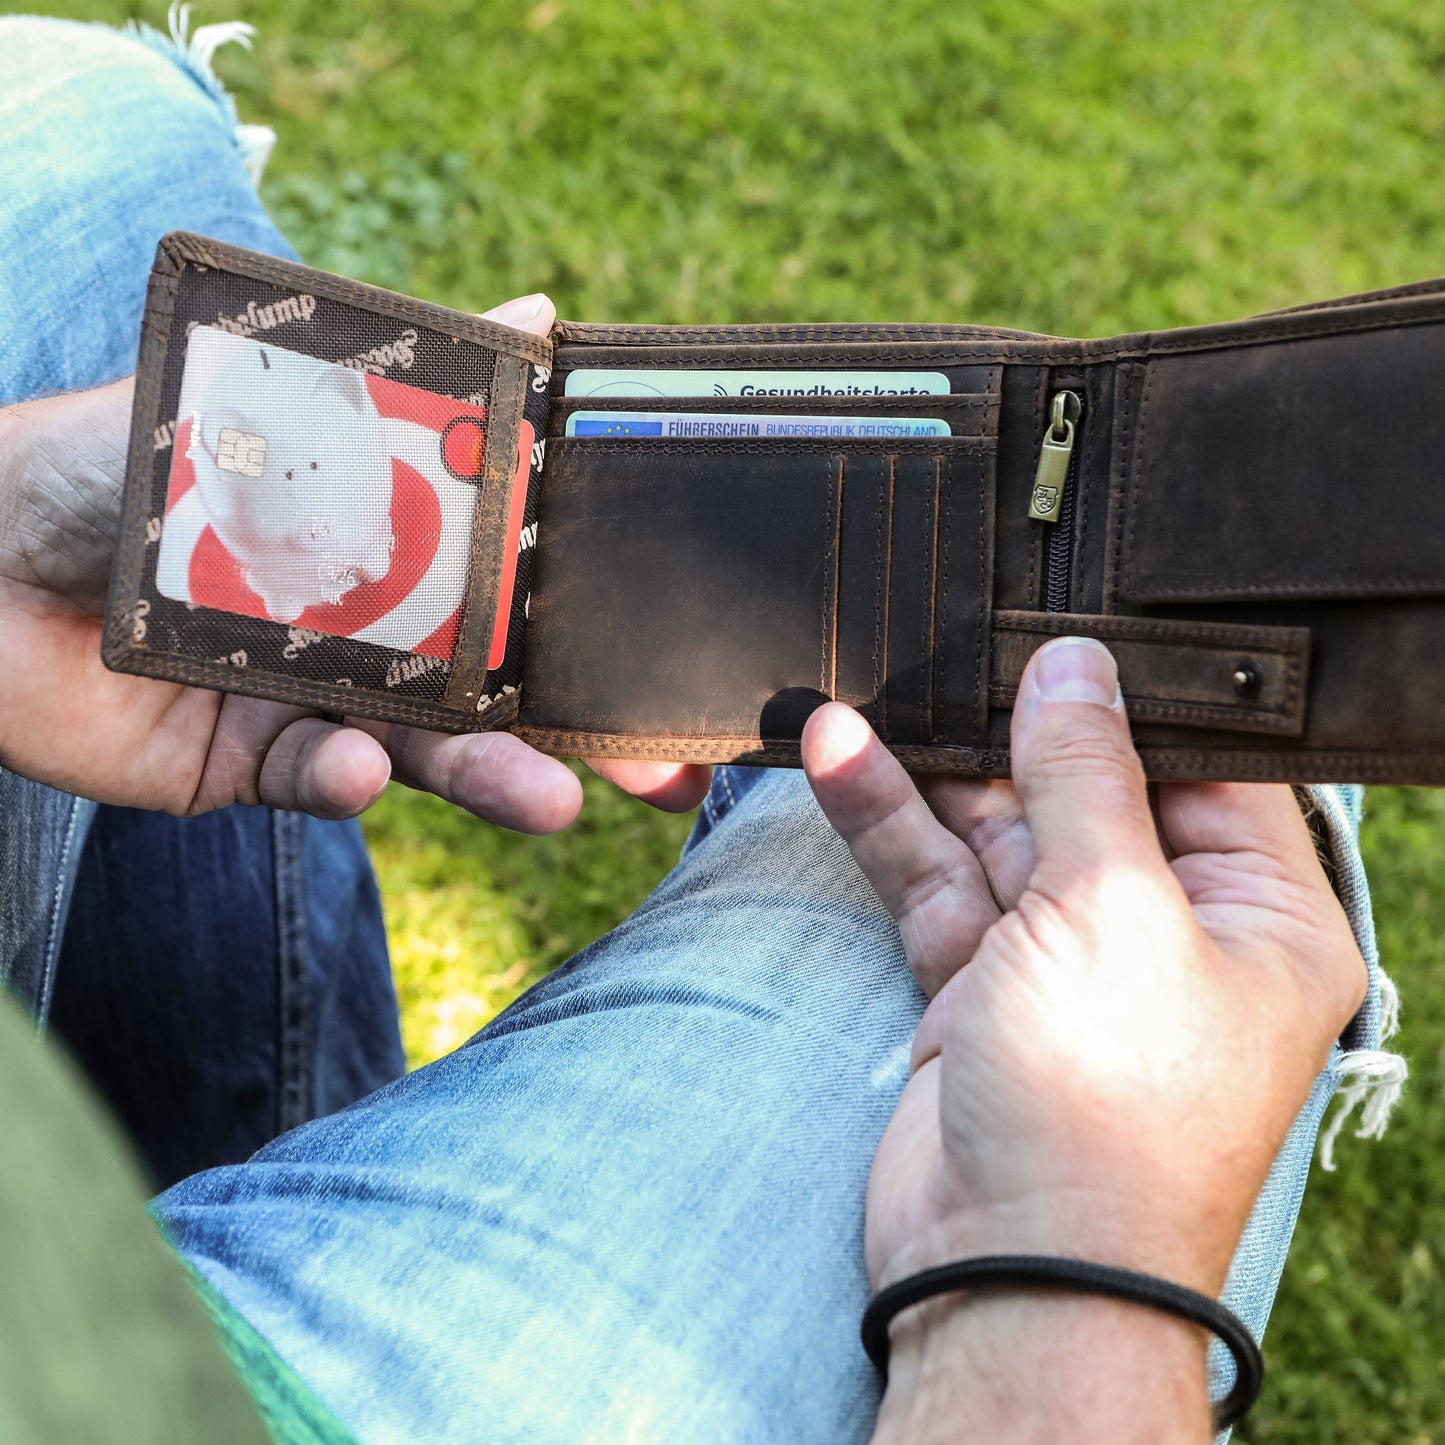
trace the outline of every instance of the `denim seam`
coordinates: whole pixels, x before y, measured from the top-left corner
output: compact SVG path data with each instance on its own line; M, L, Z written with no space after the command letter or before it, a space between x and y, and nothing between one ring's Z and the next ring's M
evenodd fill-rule
M70 859L74 848L78 822L85 806L81 799L73 798L69 800L69 813L58 865L58 875L54 890L44 952L43 971L36 997L35 1014L38 1026L43 1029L51 1007L55 972L60 950L68 899L74 882L74 872L70 867Z
M716 826L720 820L711 788L703 801L703 810L712 826Z
M1344 1032L1328 1066L1339 1095L1334 1116L1322 1130L1318 1146L1321 1166L1327 1173L1335 1170L1334 1146L1347 1121L1359 1110L1359 1125L1353 1132L1358 1139L1382 1138L1409 1075L1405 1058L1383 1047L1399 1028L1399 999L1396 987L1379 963L1368 890L1355 845L1356 828L1343 796L1334 787L1315 785L1307 788L1325 823L1334 865L1332 883L1346 910L1367 969L1368 989L1365 1001Z
M277 1001L277 1133L283 1133L311 1118L311 1063L307 1040L307 957L304 908L304 882L299 815L277 811L272 813L273 862L276 912Z

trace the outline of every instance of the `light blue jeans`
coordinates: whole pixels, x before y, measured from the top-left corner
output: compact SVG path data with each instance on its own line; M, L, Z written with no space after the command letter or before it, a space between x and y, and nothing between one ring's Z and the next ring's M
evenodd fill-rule
M720 768L680 863L631 919L558 970L453 1055L273 1141L246 1163L198 1174L161 1195L153 1210L172 1241L364 1441L843 1443L868 1438L879 1385L858 1344L857 1324L868 1293L861 1252L864 1185L872 1156L905 1077L908 1046L923 1007L894 928L797 773ZM1336 1085L1327 1071L1286 1143L1251 1220L1229 1280L1227 1301L1261 1332L1277 1287L1322 1114ZM1370 999L1344 1042L1351 1049L1375 1044L1380 996L1368 899L1357 849L1358 789L1314 789L1337 884L1371 971ZM164 170L138 141L112 160L150 186ZM162 81L125 102L154 108L163 131L170 102ZM98 137L114 91L96 96ZM215 165L226 165L224 131L214 131Z
M350 1102L402 1073L404 1061L377 890L358 827L254 807L188 820L92 804L0 769L0 981L63 1037L124 1123L158 1186L210 1165L244 1158L279 1131ZM203 69L183 70L156 50L104 28L44 20L0 19L0 404L99 385L133 371L147 276L160 234L186 227L254 248L292 254L261 208L234 142L228 103Z

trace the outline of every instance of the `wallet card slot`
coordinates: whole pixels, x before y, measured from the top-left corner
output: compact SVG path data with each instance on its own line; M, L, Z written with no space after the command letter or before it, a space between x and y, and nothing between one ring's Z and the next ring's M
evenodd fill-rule
M751 343L732 340L721 327L718 340L701 343L616 345L560 343L554 350L553 395L563 396L567 374L577 369L752 369L780 376L797 371L881 370L897 372L939 371L947 378L950 392L961 394L998 393L1002 372L1001 364L956 359L957 347L933 341L859 340L816 343Z
M963 508L969 558L951 561L953 641L968 653L967 678L979 688L954 710L971 721L953 741L973 740L986 707L986 674L972 644L985 625L988 538L979 535L992 501L983 494L989 443L952 437L886 444L794 439L768 442L608 441L557 438L550 443L541 514L539 567L529 622L529 661L519 720L523 734L552 747L585 749L587 737L637 737L653 748L665 741L719 740L720 758L796 739L809 712L833 695L862 709L884 737L916 742L931 736L938 664L933 652L940 509L950 495Z
M601 442L559 438L550 442L539 529L539 561L529 623L529 661L520 717L524 729L679 739L796 737L808 713L827 697L833 674L839 467L836 450L794 443L703 445L687 442Z
M568 418L578 412L625 412L694 415L724 415L885 416L905 418L937 418L947 424L953 436L992 436L998 425L998 397L991 393L939 395L843 397L728 397L706 396L684 397L558 397L553 400L550 430L553 435L565 435Z
M987 645L993 547L992 449L969 439L952 438L873 449L841 448L841 471L834 696L858 708L889 744L918 744L936 739L960 746L977 742L987 724Z
M886 637L887 671L883 734L892 743L920 743L931 738L933 671L934 613L938 545L937 524L945 457L904 453L891 457L889 604Z
M842 494L837 563L837 618L833 696L857 708L876 728L881 725L887 661L888 574L891 551L891 498L892 458L883 452L839 453Z
M956 445L942 450L937 462L937 576L933 622L932 679L933 738L950 743L981 746L987 743L989 658L988 641L992 606L995 507L994 480L995 457L993 450Z

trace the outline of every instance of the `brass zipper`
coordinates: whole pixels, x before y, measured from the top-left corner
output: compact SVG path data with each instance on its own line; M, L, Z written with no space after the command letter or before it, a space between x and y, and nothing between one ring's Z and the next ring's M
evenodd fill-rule
M1081 416L1082 404L1076 392L1060 389L1052 398L1049 424L1044 434L1028 515L1032 519L1052 523L1059 520L1073 455L1077 422Z
M1047 523L1047 558L1043 604L1048 612L1069 612L1072 583L1074 523L1077 463L1075 445L1082 414L1082 400L1076 392L1067 389L1056 392L1051 399L1049 422L1043 438L1029 510L1030 517Z

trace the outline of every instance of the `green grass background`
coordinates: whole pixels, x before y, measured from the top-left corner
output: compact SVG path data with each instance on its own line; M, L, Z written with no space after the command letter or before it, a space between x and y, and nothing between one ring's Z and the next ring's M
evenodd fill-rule
M1445 5L1435 0L1165 0L744 3L611 0L462 4L432 0L216 0L197 20L247 19L259 30L254 52L227 49L217 63L246 120L273 125L281 138L262 195L311 263L466 309L546 288L567 316L593 321L959 320L1084 335L1203 322L1436 274L1442 267L1441 164L1445 125ZM1374 791L1365 832L1384 956L1401 984L1413 1081L1388 1138L1375 1145L1343 1140L1338 1174L1316 1172L1268 1341L1270 1384L1242 1439L1315 1445L1445 1442L1445 793ZM505 836L426 798L393 790L370 816L412 1056L418 1062L453 1046L536 977L620 918L673 860L686 828L590 782L583 824L555 840ZM51 11L118 21L130 8L106 2ZM163 25L162 6L145 3L138 12Z

